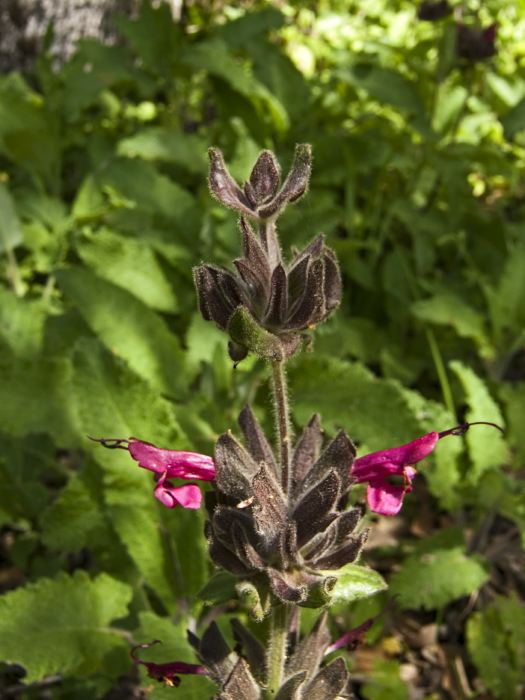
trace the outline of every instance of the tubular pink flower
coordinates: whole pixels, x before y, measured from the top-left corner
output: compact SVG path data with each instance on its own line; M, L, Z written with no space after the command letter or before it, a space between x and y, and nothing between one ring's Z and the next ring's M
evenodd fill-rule
M179 675L208 675L207 669L201 665L187 663L178 661L160 664L144 661L140 659L136 656L136 649L148 648L156 644L161 643L160 640L155 640L149 643L137 645L131 649L130 653L134 663L137 665L142 665L146 667L149 677L172 687L178 687L181 682Z
M202 494L199 487L195 484L187 484L180 486L174 486L167 480L165 476L161 476L154 490L154 496L165 506L170 509L179 506L190 509L199 509L202 499Z
M350 630L326 648L324 655L327 655L339 649L344 648L350 651L354 651L359 645L363 643L366 632L370 629L377 617L377 616L367 620L357 627Z
M138 462L139 466L154 473L156 482L154 495L165 507L172 508L179 506L191 509L196 509L200 507L202 499L201 491L196 484L191 483L178 486L174 486L170 480L175 478L208 481L215 479L215 466L212 458L202 454L192 452L163 449L132 437L128 439L91 439L110 449L126 449L133 459Z
M167 474L167 478L178 478L204 480L210 481L215 478L215 466L212 458L202 454L184 451L161 449L151 444L131 437L128 442L128 450L133 459L138 462L140 467L154 472L158 474Z
M370 509L377 513L390 516L395 515L400 511L405 494L412 490L412 481L417 472L412 466L425 458L433 451L439 439L451 435L463 435L471 425L482 424L492 426L503 432L501 428L494 424L480 421L473 423L464 423L445 431L428 433L407 444L397 447L371 453L355 460L351 467L351 474L359 483L368 482L367 499ZM404 484L396 484L389 481L391 476L401 476Z
M422 460L432 452L440 437L440 433L432 432L402 446L371 453L355 460L351 468L351 475L359 482L368 482L367 499L370 509L374 512L384 515L396 515L401 509L405 494L413 489L411 484L416 472L412 465ZM404 484L393 484L388 479L393 476L402 476Z

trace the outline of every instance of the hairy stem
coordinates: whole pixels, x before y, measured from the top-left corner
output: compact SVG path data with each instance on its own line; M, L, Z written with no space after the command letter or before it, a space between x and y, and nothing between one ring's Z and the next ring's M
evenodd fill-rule
M272 362L273 382L273 392L279 447L279 452L281 471L281 481L283 489L286 494L290 493L291 479L291 429L290 424L288 399L284 360L277 360Z
M279 605L273 608L271 616L271 627L267 663L268 684L267 697L272 699L277 693L283 680L286 659L288 638L289 610L286 605Z

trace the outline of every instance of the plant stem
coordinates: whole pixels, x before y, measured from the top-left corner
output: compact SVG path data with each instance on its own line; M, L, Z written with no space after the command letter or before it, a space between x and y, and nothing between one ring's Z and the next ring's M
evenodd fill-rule
M284 360L277 360L272 362L273 382L273 395L275 408L277 429L279 445L279 453L281 469L281 481L283 489L286 495L290 492L291 482L291 435L285 366Z
M455 407L452 392L443 360L434 334L432 330L427 329L426 334L432 356L435 366L442 392L445 405L453 417L456 415Z
M269 698L275 697L281 685L283 679L287 650L288 634L289 610L286 605L282 604L273 608L271 616L271 625L269 645L267 660L268 688L267 693Z
M277 360L272 362L273 393L279 448L279 458L281 469L281 480L283 489L286 495L290 493L291 483L291 433L285 366L285 360ZM282 683L288 643L288 630L290 619L289 609L286 605L280 604L272 609L268 655L267 653L267 666L268 688L266 694L269 699L275 697Z

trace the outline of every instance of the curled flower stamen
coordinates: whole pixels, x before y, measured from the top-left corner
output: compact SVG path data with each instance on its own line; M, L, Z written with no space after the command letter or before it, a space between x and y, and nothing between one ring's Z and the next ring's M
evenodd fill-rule
M465 434L471 426L478 425L485 425L493 427L500 431L503 435L505 433L504 429L499 425L492 422L482 421L477 421L473 422L468 422L462 423L454 427L439 433L439 438L451 435L461 436Z
M88 439L101 445L109 449L121 449L128 450L130 439L114 438L97 438L87 435Z

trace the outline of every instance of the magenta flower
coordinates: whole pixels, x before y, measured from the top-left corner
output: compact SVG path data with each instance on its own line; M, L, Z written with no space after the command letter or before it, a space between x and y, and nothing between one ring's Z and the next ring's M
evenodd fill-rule
M412 466L426 457L433 451L439 439L449 435L463 435L471 425L480 424L490 425L497 428L503 432L501 428L495 424L483 422L465 423L445 431L428 433L407 444L397 447L371 453L355 460L351 467L351 474L359 483L368 482L367 497L368 505L373 512L390 516L395 515L400 511L405 494L412 490L412 481L417 472ZM402 477L403 483L392 483L391 477Z
M193 479L203 481L212 481L215 477L215 466L212 458L202 454L184 451L161 449L149 443L134 438L124 439L102 439L90 438L106 447L112 449L126 449L134 460L138 462L139 466L154 473L156 482L154 496L164 505L169 508L180 506L191 509L199 509L202 499L202 494L197 484L189 483L178 486L173 485L170 479Z
M140 648L148 648L156 644L161 643L159 639L152 642L135 646L130 653L135 664L145 666L149 677L173 687L179 686L181 681L179 675L187 674L196 675L207 675L207 669L203 666L195 664L190 664L178 661L160 664L143 661L136 656L136 650Z

